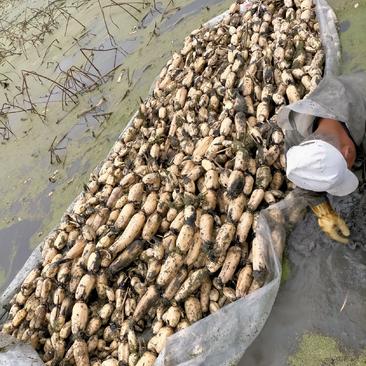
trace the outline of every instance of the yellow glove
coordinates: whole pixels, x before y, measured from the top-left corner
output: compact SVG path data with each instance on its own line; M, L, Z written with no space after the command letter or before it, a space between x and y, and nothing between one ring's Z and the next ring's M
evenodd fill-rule
M314 213L317 217L319 226L327 236L334 240L344 244L348 244L348 239L347 237L351 234L346 224L342 218L334 211L329 202L326 201L318 205L311 208ZM342 237L340 233L344 235Z

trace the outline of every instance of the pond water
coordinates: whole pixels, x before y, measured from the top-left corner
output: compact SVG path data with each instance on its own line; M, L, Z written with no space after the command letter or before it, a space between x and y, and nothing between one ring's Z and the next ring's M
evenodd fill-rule
M7 0L0 3L1 27L0 44L6 44L0 50L0 105L12 112L6 120L0 113L0 120L6 127L0 129L1 154L0 165L0 289L5 287L20 268L31 251L59 221L62 214L81 189L91 171L106 155L115 140L138 106L139 98L147 95L151 84L173 50L180 48L185 35L205 21L227 9L231 2L215 0L134 1L122 8L110 0L92 1L78 0L56 2L58 7L47 6L47 15L36 11L46 6L44 1ZM366 291L365 251L359 249L353 250L330 242L320 233L313 217L308 215L292 234L288 242L287 259L289 274L287 280L283 282L271 315L262 333L249 349L240 364L249 366L316 365L364 365L362 358L353 355L365 349L366 311L365 301ZM366 1L330 0L340 22L344 73L366 68L366 40L365 36ZM336 203L346 219L359 230L364 222L364 195L355 194ZM47 24L48 33L39 25ZM62 87L55 87L57 81ZM353 215L359 209L359 216Z

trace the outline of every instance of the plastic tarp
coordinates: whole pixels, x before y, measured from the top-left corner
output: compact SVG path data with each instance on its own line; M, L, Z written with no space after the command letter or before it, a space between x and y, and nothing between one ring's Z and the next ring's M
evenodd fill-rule
M44 365L42 361L38 356L31 346L31 345L20 342L8 335L2 334L0 338L0 366L7 366L11 365L22 366L39 366Z
M208 365L212 366L227 365L234 365L238 363L246 350L260 332L270 313L279 288L281 276L281 266L280 262L285 244L287 234L295 224L303 218L306 210L306 203L291 192L284 200L262 211L259 216L256 237L260 237L266 244L265 252L267 265L270 275L268 282L261 288L239 300L224 307L215 313L170 337L165 348L156 361L155 366L189 366Z
M293 194L289 194L285 199L261 212L258 221L256 234L265 244L265 251L269 276L265 285L261 288L187 328L169 337L166 347L160 354L155 364L157 366L196 366L200 365L221 366L237 364L246 350L260 332L270 313L279 288L281 276L281 259L286 239L286 235L297 222L302 219L305 209L305 201ZM325 0L315 0L316 11L320 26L321 36L326 53L326 74L338 71L339 47L339 41L335 26L336 19L334 13ZM6 318L7 305L31 269L41 262L41 243L33 252L21 270L3 293L0 299L0 315L3 322ZM1 355L0 365L19 365L23 364L32 365L29 361L30 356L39 362L38 355L30 350L25 353L19 342L12 340ZM209 27L214 26L228 13L223 13L205 24ZM240 6L243 11L251 7L252 3L248 2ZM66 213L72 211L72 203ZM95 170L101 169L102 163ZM37 365L43 363L33 363Z

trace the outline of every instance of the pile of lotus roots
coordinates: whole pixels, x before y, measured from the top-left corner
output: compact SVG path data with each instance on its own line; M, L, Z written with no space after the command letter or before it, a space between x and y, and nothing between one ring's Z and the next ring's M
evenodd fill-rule
M46 365L152 366L164 347L168 337L263 286L269 277L263 247L256 239L256 225L259 211L282 199L293 187L285 177L284 135L276 123L276 115L280 107L301 99L315 88L322 77L324 57L312 0L288 0L278 1L263 0L241 13L239 4L233 4L224 18L213 27L203 26L186 37L181 51L175 53L162 70L150 96L141 104L137 113L97 173L92 174L88 183L60 224L43 242L42 263L31 271L10 303L8 320L1 331L32 344Z

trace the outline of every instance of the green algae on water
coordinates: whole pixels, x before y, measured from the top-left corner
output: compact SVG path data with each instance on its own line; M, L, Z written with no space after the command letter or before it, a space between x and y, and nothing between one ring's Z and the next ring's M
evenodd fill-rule
M290 277L291 275L291 264L289 260L285 254L282 260L282 271L281 280L281 284L285 283Z
M352 0L348 1L340 0L328 0L328 2L335 12L339 23L345 21L349 22L349 28L345 31L340 33L340 39L342 47L342 73L348 73L362 70L366 71L366 49L365 24L366 0Z
M357 356L348 351L344 351L340 344L334 338L317 334L307 333L302 336L296 353L289 357L288 362L289 366L366 366L366 349L361 355Z
M0 287L5 283L6 279L6 274L5 269L1 268L0 271Z

